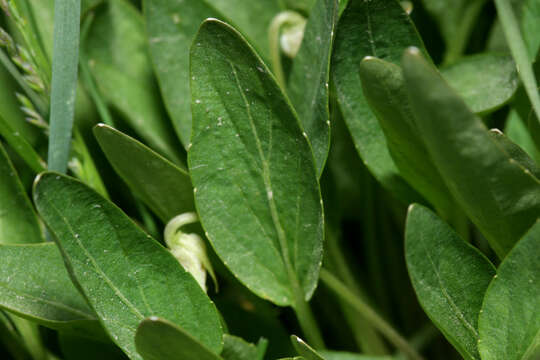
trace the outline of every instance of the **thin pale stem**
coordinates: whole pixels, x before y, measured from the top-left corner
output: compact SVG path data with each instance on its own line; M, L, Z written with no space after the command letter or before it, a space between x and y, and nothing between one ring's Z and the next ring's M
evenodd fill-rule
M411 360L423 360L422 356L408 343L406 339L399 334L396 330L381 317L366 303L354 294L350 290L328 271L322 268L320 276L322 282L339 297L350 304L351 306L378 330L393 344Z

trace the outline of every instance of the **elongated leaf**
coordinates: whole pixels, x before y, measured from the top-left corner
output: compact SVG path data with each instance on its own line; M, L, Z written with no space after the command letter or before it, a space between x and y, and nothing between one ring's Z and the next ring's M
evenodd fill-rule
M445 217L449 217L455 204L438 170L433 163L419 134L415 124L414 114L412 113L401 70L397 65L371 57L367 57L360 63L360 76L365 95L384 132L390 153L403 178L436 207Z
M288 93L311 143L319 176L324 168L329 149L330 141L329 87L330 62L334 33L338 15L338 0L318 0L311 12L305 30L300 50L294 59L293 66L289 78Z
M446 43L446 61L451 62L457 59L465 49L471 31L476 23L476 20L486 0L421 0L426 8L433 16L437 21L443 37Z
M413 112L416 116L418 128L430 155L455 199L488 240L491 246L501 259L517 241L536 220L540 212L540 182L514 160L497 144L479 118L475 117L464 103L414 48L405 53L403 60L404 74Z
M378 57L397 65L403 51L407 46L415 45L423 49L423 44L413 24L402 8L398 1L378 0L369 1L357 0L350 0L348 5L340 19L335 41L335 48L332 55L333 79L337 93L338 102L358 152L369 170L381 184L407 203L420 198L400 177L398 170L389 153L384 135L378 121L366 102L362 88L358 67L361 60L366 56Z
M54 171L63 172L67 170L75 108L75 100L77 83L80 19L81 0L55 0L55 21L52 73L49 140L48 155L48 168Z
M540 355L540 285L540 263L538 259L538 250L540 246L540 222L538 221L516 245L497 269L497 275L492 281L486 293L479 320L479 329L480 335L479 350L483 360L537 360Z
M226 334L224 336L224 347L221 356L224 360L263 360L265 353L266 346L267 344L261 347L255 345L247 342L241 338Z
M12 244L35 243L43 241L41 230L39 226L38 219L21 183L16 171L11 162L1 143L0 144L0 244Z
M314 161L308 141L303 135L297 118L269 70L237 32L228 25L217 20L208 20L202 25L192 48L191 59L191 75L195 80L191 82L194 121L193 126L192 147L188 155L189 168L196 191L195 200L202 224L217 253L237 278L258 295L280 305L291 305L300 291L308 299L316 287L322 254L323 222L322 207Z
M536 163L523 149L513 142L500 131L497 129L491 129L490 134L503 149L511 158L519 163L522 167L530 172L536 179L540 179L540 169Z
M136 140L106 125L100 124L94 128L94 133L105 155L116 171L130 187L165 223L175 216L185 212L194 211L193 192L189 175L185 170L181 169Z
M184 330L169 321L155 317L151 317L142 321L137 330L135 340L137 350L144 360L183 360L194 359L201 360L220 360L220 357L210 350Z
M463 240L445 223L428 209L418 205L412 205L409 211L407 219L405 239L407 267L416 293L420 303L427 314L434 323L465 359L480 359L477 348L478 334L478 328L477 321L484 294L495 272L493 265L476 249Z
M517 90L519 83L517 69L514 62L510 56L501 54L494 54L487 53L466 57L462 59L450 66L446 67L441 70L442 75L445 79L458 93L473 112L481 114L485 114L495 110L508 102Z
M397 357L383 356L371 356L352 353L332 351L321 351L320 354L327 360L390 360L397 359Z
M297 353L307 360L325 360L319 353L312 348L300 338L292 334L291 339L292 343Z
M521 25L522 31L529 55L529 60L534 61L540 49L540 2L536 0L525 0L523 4L521 20Z
M539 162L540 158L540 152L536 148L533 140L529 132L527 127L521 119L518 113L515 109L512 109L509 114L506 121L504 130L504 134L512 141L522 148L527 154L538 162Z
M39 176L34 186L34 200L41 215L52 232L64 256L70 272L92 307L115 342L133 359L140 359L135 350L134 336L140 321L151 315L162 316L184 327L188 332L217 353L221 350L222 331L219 318L215 307L191 275L183 269L173 255L140 229L116 207L87 186L73 179L53 173L46 173Z
M141 138L157 151L177 163L181 163L180 156L178 150L179 145L173 133L158 95L159 91L154 79L149 56L147 52L144 22L139 12L129 3L125 0L113 0L108 2L104 10L98 13L87 36L83 49L99 89L106 102L118 110Z
M18 131L14 131L4 119L0 116L0 134L6 141L17 153L33 171L38 172L42 171L46 169L46 164L40 157L29 143L22 137Z
M64 331L74 331L86 336L100 335L101 331L96 316L71 282L60 253L56 245L52 243L43 243L30 245L0 245L0 307L10 311L47 327Z
M207 17L222 18L227 17L236 22L250 35L262 42L274 13L278 10L276 1L268 0L249 1L237 0L190 1L176 0L144 0L143 4L149 40L150 51L164 99L176 131L183 144L187 148L190 142L191 126L191 118L189 80L189 49L200 25ZM259 47L265 49L264 53L268 54L268 45Z

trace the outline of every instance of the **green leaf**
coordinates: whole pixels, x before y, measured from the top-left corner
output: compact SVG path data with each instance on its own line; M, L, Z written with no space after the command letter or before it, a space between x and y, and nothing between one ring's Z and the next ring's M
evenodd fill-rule
M461 96L472 111L479 114L486 114L493 111L507 103L511 99L518 87L519 82L517 69L513 60L509 55L499 54L482 53L484 54L469 56L461 59L452 65L441 69L442 76L457 93Z
M294 60L291 72L289 76L288 91L291 101L295 108L311 143L319 176L322 172L327 158L330 144L329 84L330 62L334 32L338 15L338 0L318 0L312 10L304 31L304 37L299 51Z
M455 199L472 221L484 235L499 257L503 258L517 241L536 220L540 210L540 182L518 163L514 160L498 145L480 119L472 113L461 99L445 82L432 66L425 61L416 49L411 49L405 52L403 60L404 74L413 112L416 116L418 128L430 155Z
M369 170L382 185L407 203L419 199L418 195L403 181L395 164L390 155L383 132L375 116L368 106L362 89L358 66L361 60L366 56L378 57L397 65L404 50L407 46L415 45L423 49L423 44L413 24L402 8L398 1L378 0L369 1L357 0L350 0L348 5L340 19L335 41L335 47L332 55L333 79L336 89L338 102L358 152Z
M0 307L28 319L50 328L65 331L76 332L82 335L92 335L101 333L96 315L88 306L71 281L67 272L61 255L56 245L52 243L43 243L28 245L0 245Z
M129 186L133 192L139 196L161 219L165 224L176 215L194 210L193 192L190 178L188 173L170 162L141 143L109 126L101 124L94 127L94 133L105 155L116 171Z
M301 339L298 337L292 334L291 339L292 343L294 347L298 354L302 356L305 360L325 360L325 359L306 343Z
M271 0L244 1L240 0L187 1L179 0L144 0L143 4L149 42L149 49L165 102L177 133L183 144L187 148L190 142L192 117L189 99L190 95L188 70L189 66L189 51L193 38L196 34L202 21L210 17L219 18L224 18L223 14L230 15L230 19L241 27L247 35L254 38L265 55L269 52L266 37L266 33L274 13L278 11L277 1Z
M135 340L137 350L144 360L186 360L190 359L205 360L220 360L221 358L180 327L166 320L155 317L151 317L142 321L137 330Z
M191 55L191 75L195 80L191 83L194 119L192 141L193 145L188 155L189 167L195 189L195 200L202 224L216 252L241 282L258 295L279 305L293 305L299 297L310 298L317 283L322 253L323 229L322 205L313 158L309 144L292 109L268 69L233 27L217 20L207 20L202 26L194 42Z
M36 152L30 144L22 137L18 131L14 131L0 114L0 134L6 141L17 153L33 171L37 173L42 171L46 169L46 164Z
M540 169L536 163L526 152L497 129L491 129L490 134L502 148L511 158L519 163L522 167L530 172L536 179L540 179Z
M529 156L533 158L539 163L540 157L540 152L536 148L533 140L529 132L527 127L521 119L518 112L514 109L511 109L506 121L504 130L504 134L512 141L522 148Z
M104 360L125 360L127 358L118 347L111 343L106 343L62 332L58 334L58 343L64 360L93 360L97 359Z
M540 263L538 259L538 250L540 246L540 223L538 220L506 257L497 270L497 274L491 283L486 293L479 320L479 329L480 335L479 350L483 360L537 360L540 355L540 285Z
M454 206L454 202L439 172L433 163L421 138L416 127L414 115L411 110L403 76L400 67L386 61L371 57L366 57L360 64L360 76L366 99L377 118L385 135L389 151L403 178L436 207L439 212L443 214L445 218L449 218Z
M140 229L117 207L84 184L71 178L54 173L44 173L37 178L34 187L34 199L39 212L53 234L64 256L68 269L90 304L115 342L133 359L140 359L135 350L134 336L139 323L148 316L161 316L184 327L186 331L217 353L221 350L222 331L218 314L213 304L190 274L183 269L173 255Z
M52 70L49 141L48 154L48 166L51 171L66 172L70 153L71 135L75 110L75 101L77 82L80 22L81 0L56 0L54 12L54 42Z
M540 94L538 90L538 86L525 41L522 35L521 30L511 5L507 0L494 0L497 11L498 17L500 21L512 55L519 70L518 74L523 82L523 86L527 94L532 105L533 111L536 115L536 119L533 118L534 124L530 125L531 130L540 127ZM540 143L536 143L537 146L540 151ZM532 58L535 58L536 54L532 54ZM535 137L532 138L536 141Z
M263 360L265 353L267 342L262 339L262 346L257 346L242 339L242 338L226 334L224 336L224 347L221 356L224 360Z
M525 0L522 6L521 26L523 35L528 51L530 60L534 61L540 49L540 21L538 20L540 17L540 2L537 0Z
M182 164L181 157L178 151L179 146L162 106L158 88L155 82L147 47L144 22L139 12L129 3L125 0L113 0L107 2L103 9L97 13L94 21L83 44L84 58L88 59L88 63L104 100L119 111L138 135L154 149L174 162Z
M478 335L477 322L484 294L495 272L493 265L476 249L460 238L454 230L429 210L419 205L412 205L407 216L405 239L405 251L407 266L412 283L419 301L426 313L448 340L460 353L467 360L480 359L477 347Z
M431 13L436 20L446 44L446 49L445 62L452 62L457 59L464 50L468 42L470 33L477 22L477 18L481 11L486 0L422 0L423 4L429 13Z
M39 224L38 219L22 185L16 171L11 162L1 143L0 144L0 244L12 244L37 243L44 240Z

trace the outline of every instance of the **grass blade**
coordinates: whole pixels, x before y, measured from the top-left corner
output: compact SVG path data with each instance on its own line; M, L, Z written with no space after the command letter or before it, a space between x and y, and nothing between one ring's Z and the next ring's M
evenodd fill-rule
M51 171L66 172L69 154L75 106L75 100L77 80L80 22L80 0L55 0L55 11L54 48L53 53L51 99L50 128L48 164Z

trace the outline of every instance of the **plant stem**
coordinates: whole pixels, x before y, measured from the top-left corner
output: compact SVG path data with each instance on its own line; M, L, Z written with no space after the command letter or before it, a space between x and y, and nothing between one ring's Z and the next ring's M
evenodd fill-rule
M69 156L75 106L75 99L77 83L78 57L80 26L80 15L81 5L80 0L55 0L54 29L54 42L51 96L50 129L48 158L49 170L66 173Z
M314 317L311 309L309 303L305 300L303 292L300 287L298 282L295 287L295 303L293 307L300 325L305 336L307 340L315 349L320 350L325 349L325 345L320 331Z
M401 351L413 360L424 360L409 343L389 324L381 317L367 304L353 293L343 284L329 272L325 269L321 269L320 277L322 282L339 297L350 304L351 306L377 329L393 344Z

